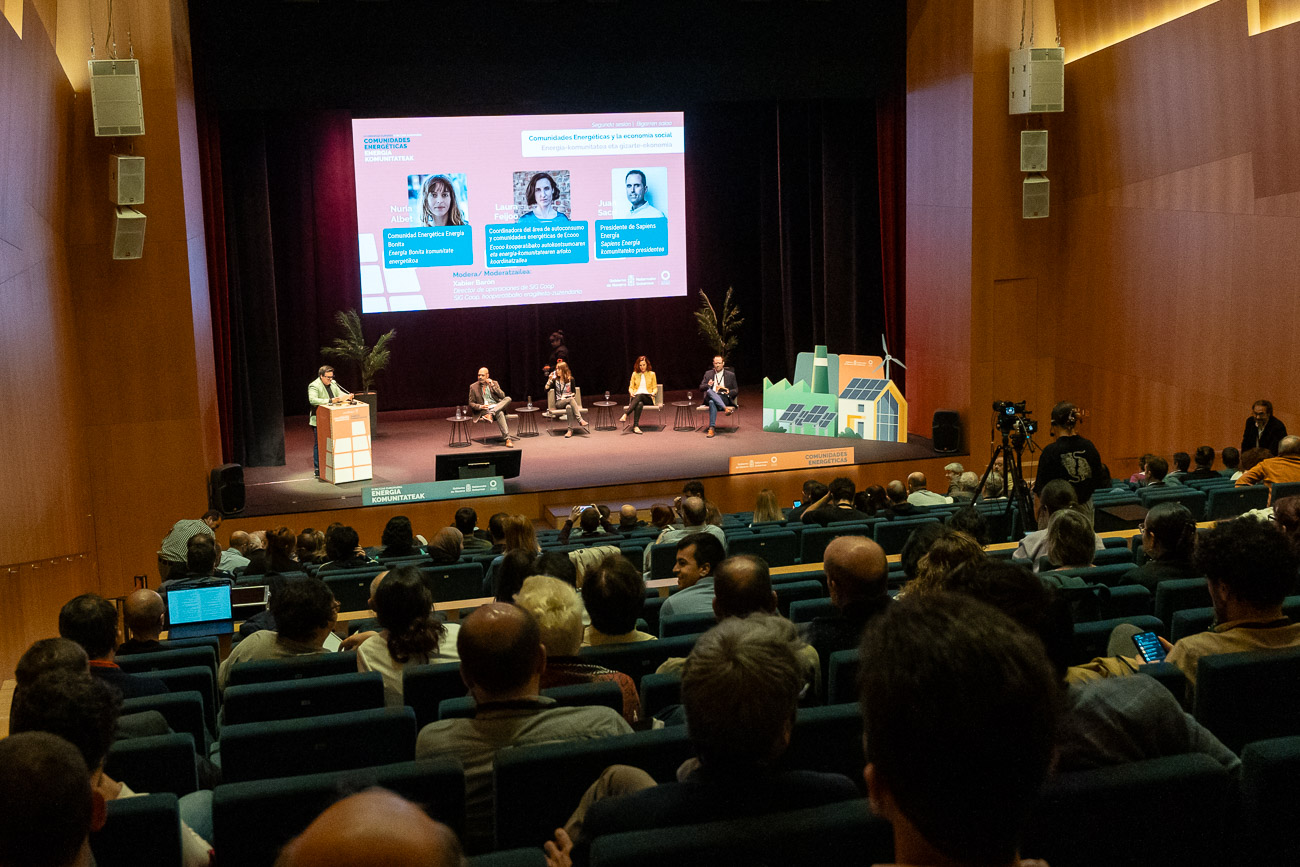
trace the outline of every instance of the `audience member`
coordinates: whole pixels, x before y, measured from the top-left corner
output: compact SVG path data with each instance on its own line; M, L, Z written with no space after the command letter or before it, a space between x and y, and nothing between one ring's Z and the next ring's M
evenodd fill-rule
M1146 477L1143 487L1149 488L1168 487L1179 485L1177 479L1170 477L1168 463L1163 457L1154 455L1146 461Z
M682 697L688 734L697 757L678 769L678 782L659 785L639 768L611 766L589 790L575 813L547 847L550 854L568 856L575 843L580 848L572 854L580 864L591 841L604 835L644 829L660 829L813 807L858 797L857 787L843 775L782 769L779 762L790 741L804 679L800 653L802 645L793 626L783 618L757 614L744 618L728 618L698 640L683 668Z
M251 561L240 552L232 546L222 546L219 540L214 539L214 546L217 551L217 560L216 571L233 575L244 570L250 565Z
M828 664L830 654L836 651L857 648L865 623L885 609L891 601L888 595L888 565L886 555L880 545L862 536L839 536L826 546L823 563L830 599L838 611L835 615L814 618L807 628L807 637L824 664Z
M543 551L535 557L532 574L546 575L563 581L576 589L579 583L578 572L572 556L575 552L571 552L567 555L557 551ZM598 562L610 553L618 550L609 546L597 546L584 549L584 551L601 552L594 562Z
M113 740L121 705L121 697L100 680L83 673L51 672L42 676L15 696L10 716L10 735L28 732L45 732L63 738L77 749L90 773L96 793L104 802L147 794L133 792L126 784L112 779L103 772L103 764ZM197 826L210 836L211 814L211 791L200 791L180 797L182 855L184 867L209 867L213 857L212 848L193 827Z
M955 593L904 599L868 624L861 649L860 680L866 762L864 774L873 811L892 823L897 864L952 867L960 865L1028 865L1018 855L1018 842L1051 765L1060 694L1040 642L995 608Z
M489 517L488 532L492 546L489 553L498 554L504 553L505 547L505 536L504 523L509 514L502 512L498 512Z
M947 494L951 496L957 486L964 469L963 465L958 462L953 462L948 464L944 467L944 471L947 481Z
M114 661L119 636L117 612L113 604L96 594L84 594L74 598L64 605L59 614L58 627L60 635L77 643L85 650L89 659L90 673L101 681L114 687L123 696L128 698L169 693L167 685L157 678L144 675L124 672Z
M678 591L664 600L660 610L660 617L692 613L704 613L713 611L714 583L714 573L718 564L726 557L725 550L715 537L708 533L697 533L680 539L677 544L673 574L677 581Z
M174 567L168 578L160 584L158 592L164 595L170 591L233 584L233 578L228 574L217 570L220 554L219 544L213 536L200 534L192 537L188 544L185 566Z
M1142 546L1147 558L1146 562L1125 573L1118 582L1122 585L1139 584L1146 587L1154 594L1160 581L1197 577L1198 573L1191 563L1197 534L1196 523L1187 507L1177 502L1161 502L1151 508L1140 526Z
M459 624L442 622L433 611L434 600L417 567L405 566L383 573L374 580L369 605L376 614L381 631L367 637L357 648L358 671L378 671L383 677L386 707L403 707L403 672L407 665L458 660L455 643Z
M78 643L67 638L60 637L37 640L20 657L15 670L15 689L20 690L45 673L55 671L74 673L89 673L89 658L84 648Z
M870 485L855 495L854 502L855 508L873 518L883 514L889 507L889 502L885 494L885 489L879 485Z
M984 552L978 541L966 533L945 527L917 563L916 578L905 586L905 595L933 593L940 589L943 579L959 566L965 563L984 559Z
M1244 473L1251 470L1261 462L1273 456L1269 450L1261 448L1255 448L1242 453L1238 463L1238 471L1233 477L1234 481L1238 480Z
M1078 503L1074 488L1067 480L1055 479L1045 485L1038 497L1036 519L1037 525L1042 528L1028 533L1022 538L1012 557L1013 560L1026 561L1037 571L1039 558L1047 554L1048 541L1047 527L1053 515ZM1104 541L1094 532L1094 548L1100 550L1104 548Z
M987 546L990 542L988 523L982 512L971 505L965 505L955 510L947 519L945 523L949 527L966 533L976 540L981 546Z
M336 867L370 867L375 864L390 867L460 867L464 864L459 843L451 829L429 817L420 807L389 791L379 788L372 788L337 801L321 813L302 833L286 844L276 862L277 867L315 867L326 864Z
M261 660L285 658L323 653L325 640L335 626L338 606L329 588L320 579L308 578L285 582L271 600L270 607L277 629L258 631L244 638L220 665L216 684L223 693L229 681L231 668L240 663Z
M636 725L640 720L640 701L636 684L627 674L582 661L578 655L583 639L583 607L575 589L569 584L551 576L535 575L526 579L515 599L515 604L532 614L537 622L546 655L546 666L539 683L543 689L598 682L612 682L618 685L623 694L622 715L629 724Z
M530 552L521 549L503 554L496 576L497 585L494 596L498 602L513 603L515 595L519 592L525 579L535 573L534 566L535 558Z
M639 519L637 507L631 504L623 504L620 508L620 516L618 526L619 533L629 533L640 529L648 525L646 522Z
M493 840L493 807L492 774L494 757L498 749L538 743L589 739L631 732L631 728L619 713L607 707L562 707L539 693L541 676L547 662L537 622L525 609L495 602L475 610L463 623L457 641L463 679L475 701L475 716L435 721L422 729L417 740L416 758L451 757L460 761L466 772L466 820L464 840L470 854L489 850Z
M461 532L463 539L463 549L468 552L486 552L490 550L493 543L489 533L477 527L477 511L470 507L462 507L455 513L453 527Z
M13 735L0 741L0 863L10 867L85 867L94 863L89 844L89 832L100 830L106 818L103 799L93 788L85 760L71 743L53 734L32 731Z
M913 472L908 476L907 483L908 492L907 499L913 506L924 507L935 505L952 504L953 498L928 490L926 476L920 472Z
M910 582L915 580L918 574L920 561L928 552L937 539L950 530L937 522L919 524L909 535L900 554L900 564L904 573L904 582Z
M222 521L222 516L219 511L211 510L202 515L200 519L187 519L176 522L160 545L159 558L173 565L184 564L187 557L187 547L190 539L199 534L211 536L215 536L215 531Z
M1174 469L1168 474L1172 479L1180 484L1186 475L1190 471L1191 457L1187 452L1174 452L1173 459Z
M789 522L800 522L805 511L827 494L827 486L815 479L808 479L802 485L802 500L792 509L787 518Z
M1275 501L1272 506L1274 522L1283 532L1295 548L1300 552L1300 496L1288 496Z
M359 534L351 526L337 525L326 531L326 562L320 566L319 572L338 571L375 565L375 561L371 560L360 545ZM275 571L284 571L275 568L274 558L275 548L273 544L272 549L272 566Z
M652 504L651 511L651 526L661 531L671 526L674 515L671 505L663 503Z
M587 573L581 586L581 597L591 622L585 629L582 642L583 646L636 642L654 640L655 636L637 629L637 621L644 608L646 587L643 577L627 558L621 555L610 555L603 559L596 568Z
M1234 480L1240 475L1239 464L1240 466L1241 453L1237 448L1229 446L1224 448L1221 453L1222 461L1224 465L1224 469L1220 471L1221 475Z
M461 530L455 527L443 527L434 535L425 548L427 559L435 566L451 565L460 562L466 538Z
M1096 550L1095 542L1096 536L1090 519L1077 505L1054 513L1048 523L1046 552L1053 569L1072 569L1092 566Z
M886 487L886 496L889 504L884 516L889 520L901 517L911 517L924 514L926 510L915 505L909 501L907 489L900 480L891 480Z
M1098 451L1091 441L1075 433L1079 415L1078 407L1067 401L1061 401L1053 407L1049 432L1056 439L1044 447L1040 453L1036 478L1033 487L1034 494L1040 497L1047 483L1054 479L1064 479L1073 486L1078 500L1091 518L1092 512L1092 497L1095 490L1109 486L1109 477L1104 471Z
M571 535L574 524L578 523L580 529L579 538L590 538L598 536L617 535L619 530L604 516L595 504L573 506L569 516L561 527L558 539L559 544L567 544Z
M1267 484L1271 491L1274 484L1281 483L1300 482L1300 436L1290 435L1282 438L1277 447L1277 457L1266 458L1244 472L1234 485L1239 487L1262 483Z
M303 565L297 558L298 536L288 527L282 526L266 533L266 554L264 562L259 564L255 561L245 568L243 575L276 574L297 573L303 571ZM326 558L330 558L327 549Z
M824 527L832 523L847 522L861 522L869 520L871 516L854 508L855 483L847 477L838 477L831 482L823 496L802 513L801 522L807 524L817 524Z
M159 651L165 649L158 638L165 627L166 613L165 603L157 592L149 589L139 589L127 596L124 605L123 622L129 637L117 649L118 655Z
M1220 478L1220 474L1212 468L1215 458L1215 450L1211 446L1203 445L1197 447L1194 454L1195 467L1189 472L1185 473L1182 480L1189 481Z
M949 489L949 493L954 503L970 503L974 501L976 492L979 486L980 477L973 472L962 472Z
M414 557L421 554L420 541L416 538L409 516L398 515L389 519L382 533L380 547L373 552L371 556L389 558Z
M759 492L753 513L751 525L785 521L785 516L779 505L774 491L769 488L764 488Z
M1148 453L1143 455L1139 458L1139 466L1138 471L1131 475L1129 479L1129 484L1134 487L1141 487L1145 485L1147 480L1147 461L1155 456L1152 454Z
M720 526L708 523L708 518L706 501L699 497L689 496L681 501L680 511L682 526L670 527L661 532L656 540L647 545L643 557L643 574L648 581L651 577L652 569L651 549L654 545L676 543L689 536L699 533L707 533L716 539L725 553L726 547L726 537Z
M297 537L295 543L296 549L295 556L301 566L316 565L323 564L325 555L324 546L324 534L310 529L304 529Z

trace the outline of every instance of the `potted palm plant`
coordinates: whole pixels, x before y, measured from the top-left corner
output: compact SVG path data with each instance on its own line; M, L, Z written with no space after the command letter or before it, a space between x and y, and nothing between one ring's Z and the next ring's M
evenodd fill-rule
M733 288L728 288L724 296L720 313L713 305L704 291L700 289L701 306L694 313L699 331L714 352L730 363L732 354L738 345L739 340L738 331L744 321L740 316L740 311L733 301Z
M335 313L335 319L343 333L329 345L321 348L322 354L329 358L353 363L361 388L354 396L359 400L368 404L370 409L370 428L373 434L376 429L378 400L374 385L376 374L385 369L390 362L390 346L396 332L393 328L378 338L373 346L367 345L363 332L360 315L354 308Z

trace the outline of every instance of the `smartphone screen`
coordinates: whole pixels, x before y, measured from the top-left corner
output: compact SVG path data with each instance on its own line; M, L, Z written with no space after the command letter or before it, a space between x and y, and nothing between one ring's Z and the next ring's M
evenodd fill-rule
M326 651L334 652L339 650L342 643L341 639L335 634L331 632L327 635L323 646Z
M1147 631L1133 636L1133 640L1143 660L1149 663L1163 662L1165 658L1166 653L1155 632Z
M793 507L797 508L801 506L802 505L801 501L797 500L793 502Z

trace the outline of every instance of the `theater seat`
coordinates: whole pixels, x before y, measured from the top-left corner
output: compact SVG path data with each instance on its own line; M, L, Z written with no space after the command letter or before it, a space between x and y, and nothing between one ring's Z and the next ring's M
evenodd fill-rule
M217 654L209 644L190 647L181 647L154 652L116 656L114 660L122 670L131 673L148 674L167 669L174 669L195 666L206 666L215 674L217 670Z
M464 773L459 763L452 758L394 763L341 772L333 772L217 785L213 795L213 843L222 864L271 867L281 847L340 797L378 785L420 805L433 818L460 832L464 822Z
M874 539L884 550L887 555L899 554L913 531L919 526L929 523L938 523L938 519L930 517L914 519L900 519L892 521L879 521L873 526Z
M378 672L352 672L346 674L308 678L299 680L235 685L228 687L223 696L222 718L223 726L266 721L289 719L384 707L383 678Z
M194 738L188 733L169 734L126 739L115 742L110 749L105 764L105 772L109 777L127 784L135 792L169 792L179 796L196 791L198 787Z
M555 700L559 705L572 707L583 706L602 706L611 708L621 714L623 710L623 698L622 691L618 684L611 680L542 689L541 694ZM455 718L467 718L475 715L475 702L469 695L445 700L439 704L438 716L440 720Z
M438 719L438 708L441 702L447 699L466 696L467 689L460 674L459 661L406 666L402 672L404 704L412 709L416 718L417 731Z
M416 733L414 712L408 707L359 711L300 719L253 723L225 727L222 732L221 749L223 778L231 782L332 771L339 771L413 760Z
M182 865L181 827L177 797L170 793L158 793L110 801L106 805L107 819L102 829L90 835L90 845L97 867L139 867L143 865Z
M789 566L795 564L801 540L792 532L785 529L760 533L738 534L729 538L728 555L748 554L760 557L771 567Z
M1238 516L1254 509L1263 509L1268 505L1270 492L1267 486L1261 484L1252 486L1209 489L1203 520L1215 521Z
M206 755L206 746L212 735L206 731L203 698L199 692L191 690L170 692L162 694L125 699L122 704L122 715L153 710L161 714L173 732L190 734L196 749Z
M711 612L694 613L662 617L659 622L659 637L663 638L687 635L698 635L711 629L717 622L715 615Z
M865 800L853 800L804 810L675 828L669 833L656 829L603 836L593 841L590 857L591 867L653 867L695 865L703 867L732 864L827 865L889 863L893 862L893 838L890 823L872 814Z
M1198 662L1193 716L1230 748L1239 753L1247 742L1300 734L1300 648L1295 649L1221 654L1202 657Z
M227 686L276 681L296 680L357 672L357 655L355 651L332 652L277 659L256 660L237 664L231 667Z
M1206 579L1202 577L1189 579L1174 579L1158 582L1156 589L1154 614L1172 629L1174 613L1187 609L1207 607L1211 604L1211 600Z
M1300 823L1295 822L1295 809L1300 800L1300 737L1284 737L1253 742L1246 745L1242 751L1240 827L1239 839L1243 845L1242 863L1257 864L1300 864Z

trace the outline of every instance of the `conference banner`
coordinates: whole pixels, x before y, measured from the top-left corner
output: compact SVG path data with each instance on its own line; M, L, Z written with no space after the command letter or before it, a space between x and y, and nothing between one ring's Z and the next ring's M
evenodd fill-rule
M397 504L499 495L505 493L504 480L501 476L486 477L426 483L367 487L362 489L362 506Z
M732 456L729 462L729 474L740 474L786 470L811 469L853 464L854 458L854 450L850 445L842 448L810 451L793 451L752 455Z

